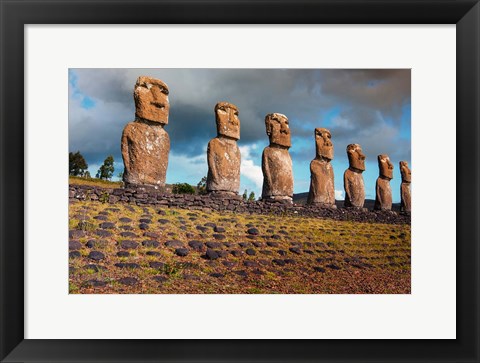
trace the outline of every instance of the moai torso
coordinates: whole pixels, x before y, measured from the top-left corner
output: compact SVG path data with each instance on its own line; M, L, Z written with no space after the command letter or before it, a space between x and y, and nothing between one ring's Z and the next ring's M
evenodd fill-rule
M288 150L276 147L271 147L269 146L264 149L262 156L262 169L264 177L262 192L262 199L285 200L292 200L293 196L293 185L292 160Z
M240 170L239 166L241 162L240 150L237 144L234 140L218 137L213 139L209 142L207 151L209 168L207 178L207 191L214 192L238 193L240 186Z
M406 161L400 161L400 169L401 173L402 181L400 188L401 202L401 212L411 213L411 172Z
M376 182L376 197L375 202L374 209L379 210L392 210L392 193L390 183L390 181L393 177L393 165L390 161L388 155L382 154L383 155L378 155L379 173L380 174Z
M349 161L349 167L344 174L344 181L345 197L344 206L347 207L363 208L365 199L365 190L363 176L362 174L365 169L365 157L359 144L351 144L347 146L347 154Z
M285 200L291 202L293 198L293 181L292 160L288 150L291 146L290 131L288 123L288 119L285 115L274 113L266 116L265 121L267 134L269 137L270 145L264 149L262 156L262 169L264 178L263 182L262 195L262 200Z
M310 163L311 179L310 188L307 203L328 207L335 207L334 173L331 164L333 157L334 150L331 141L331 135L329 130L322 128L315 128L316 152L316 158Z
M126 186L145 186L157 188L161 188L165 186L166 173L170 148L169 134L164 129L164 125L168 124L169 104L167 86L160 80L147 77L138 77L135 87L134 94L136 113L136 120L126 125L122 133L121 148L123 161L125 166L123 180Z
M237 194L240 187L240 171L241 157L237 142L240 137L240 121L238 117L238 110L235 105L225 102L220 102L215 106L215 110L217 127L217 137L211 140L208 145L207 152L208 170L206 187L208 193L216 193Z

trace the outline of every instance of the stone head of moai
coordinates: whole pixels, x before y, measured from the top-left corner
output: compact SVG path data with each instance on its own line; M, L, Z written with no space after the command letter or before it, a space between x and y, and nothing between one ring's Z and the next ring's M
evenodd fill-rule
M394 167L390 160L388 155L384 154L380 154L379 156L378 154L379 176L389 180L393 179L393 169Z
M360 145L358 144L349 144L346 149L349 162L349 168L353 170L358 172L362 172L365 171L365 162L366 156L364 155Z
M169 101L168 96L169 92L168 87L165 83L158 79L144 76L140 76L135 84L134 93L135 106L136 110L135 113L136 117L164 125L168 124L169 108Z
M222 136L238 140L240 139L240 120L238 116L239 114L238 108L233 104L226 102L220 102L215 105L215 110L217 129L217 136Z
M401 174L402 182L405 183L411 183L411 171L408 166L408 163L405 161L400 161L399 164Z
M279 113L273 113L266 115L265 119L266 131L270 142L270 146L279 146L287 148L291 148L291 135L290 131L288 118L284 115Z
M333 145L331 141L331 134L329 130L325 128L315 128L314 135L315 133L316 151L316 158L328 160L329 161L333 159L334 155L334 149Z

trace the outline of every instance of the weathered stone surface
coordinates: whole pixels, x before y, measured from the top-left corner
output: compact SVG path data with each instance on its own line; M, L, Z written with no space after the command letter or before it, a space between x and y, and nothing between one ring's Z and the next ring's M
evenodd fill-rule
M139 77L135 86L134 96L136 111L136 120L126 125L123 131L121 145L123 159L125 167L123 179L126 185L140 185L158 188L164 187L170 147L169 136L163 127L168 123L169 104L168 99L168 88L162 81L147 77Z
M308 204L316 204L320 206L334 207L335 205L334 173L331 164L334 153L333 145L331 141L331 134L329 130L324 128L316 128L315 131L316 153L316 158L310 163L311 180L309 193L307 201Z
M376 196L374 208L376 210L392 210L392 193L390 183L390 181L393 177L393 165L390 160L387 154L382 154L378 155L379 175L376 182Z
M217 127L217 137L211 140L208 145L207 152L208 170L206 188L209 193L216 193L237 194L240 186L240 171L241 155L236 141L240 139L240 121L238 117L238 110L235 105L225 102L220 102L215 107L215 111Z
M344 203L345 207L350 207L363 208L365 197L365 190L363 176L362 174L365 169L365 157L359 144L349 144L347 147L347 154L349 162L349 168L345 171L344 176L345 202Z
M287 116L277 113L269 114L265 117L266 132L269 138L270 145L264 149L262 156L262 170L264 178L262 192L262 200L284 200L292 202L293 194L293 181L292 160L288 150L291 145L291 137L288 119Z
M164 125L168 124L169 110L169 101L168 96L169 92L168 87L165 83L158 79L148 77L144 76L140 76L137 80L134 90L135 112L136 117L144 119Z
M406 161L400 161L399 166L400 164L400 169L401 173L402 181L400 188L401 202L401 211L409 213L411 212L411 191L410 187L411 181L411 172Z

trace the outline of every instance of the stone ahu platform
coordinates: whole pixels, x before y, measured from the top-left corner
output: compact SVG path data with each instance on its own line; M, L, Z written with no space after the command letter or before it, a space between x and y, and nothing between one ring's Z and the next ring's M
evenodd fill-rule
M301 216L325 218L342 221L349 221L375 223L400 224L410 224L411 219L409 214L403 214L391 211L369 211L365 209L345 208L332 209L319 207L313 205L293 204L281 202L245 201L239 196L203 195L167 194L163 192L146 190L142 188L103 188L84 185L73 185L69 185L69 199L71 203L77 200L89 200L112 204L119 203L130 203L138 205L152 205L165 208L169 207L205 211L228 211L236 213L286 215L297 215Z

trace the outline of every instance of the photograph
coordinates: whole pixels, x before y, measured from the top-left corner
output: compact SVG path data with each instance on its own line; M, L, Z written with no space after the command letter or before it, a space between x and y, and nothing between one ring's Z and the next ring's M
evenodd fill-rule
M68 230L69 294L411 294L411 215L412 211L411 140L411 69L201 69L68 68L69 225Z

